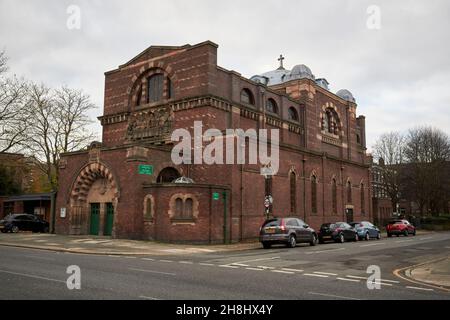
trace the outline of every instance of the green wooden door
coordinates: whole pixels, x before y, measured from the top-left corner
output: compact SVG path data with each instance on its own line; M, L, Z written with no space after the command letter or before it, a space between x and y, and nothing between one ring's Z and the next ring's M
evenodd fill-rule
M93 235L98 235L99 233L99 223L100 217L99 219L100 213L100 204L98 203L91 203L90 206L90 234Z
M112 204L113 203L106 203L106 211L104 229L104 235L110 236L111 234L112 236L112 231L114 219L114 208Z

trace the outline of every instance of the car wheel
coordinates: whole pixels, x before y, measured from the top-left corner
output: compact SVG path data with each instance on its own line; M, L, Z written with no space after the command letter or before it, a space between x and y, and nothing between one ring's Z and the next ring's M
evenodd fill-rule
M368 232L367 232L365 236L365 240L368 241L370 240L370 236Z
M271 246L272 245L268 242L263 242L262 244L264 249L269 249Z
M315 246L317 243L317 236L314 234L312 234L312 241L310 242L310 246Z
M414 230L412 234L414 237L416 234L416 230Z
M382 233L378 232L377 237L378 240L382 239L381 238L381 234ZM389 236L389 235L388 234L388 236Z
M287 246L291 248L295 248L296 246L296 239L294 235L290 235Z
M356 242L360 240L359 237L359 236L356 232L354 240Z
M19 232L19 227L17 226L13 226L11 229L12 232L15 233Z
M339 235L338 242L343 243L345 242L345 239L343 234L342 233Z
M406 237L409 235L408 230L404 230L403 235Z

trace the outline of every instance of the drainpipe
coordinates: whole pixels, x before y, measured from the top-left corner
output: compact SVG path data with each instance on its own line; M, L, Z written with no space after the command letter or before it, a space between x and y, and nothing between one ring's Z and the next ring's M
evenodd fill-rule
M223 205L224 209L223 224L223 238L224 244L228 244L228 237L227 212L227 193L225 189L224 190L223 192L222 192L224 204Z

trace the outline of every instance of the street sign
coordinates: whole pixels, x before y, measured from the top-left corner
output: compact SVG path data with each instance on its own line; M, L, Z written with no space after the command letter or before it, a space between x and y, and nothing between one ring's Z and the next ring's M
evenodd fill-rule
M153 173L153 165L146 165L140 164L138 168L138 172L139 174L152 175Z
M214 192L213 195L213 200L219 200L219 193L218 192Z

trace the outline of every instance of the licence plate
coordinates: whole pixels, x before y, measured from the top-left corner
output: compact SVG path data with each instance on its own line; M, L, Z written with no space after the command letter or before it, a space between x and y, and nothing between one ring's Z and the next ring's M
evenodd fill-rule
M268 233L272 234L275 233L275 229L271 228L272 229L265 229L265 232Z
M332 237L330 236L324 236L321 238L325 239L329 239Z

